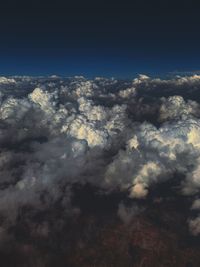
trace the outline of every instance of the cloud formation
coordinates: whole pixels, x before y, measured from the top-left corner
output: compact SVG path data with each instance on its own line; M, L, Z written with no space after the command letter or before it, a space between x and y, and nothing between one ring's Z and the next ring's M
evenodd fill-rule
M191 96L200 88L200 76L178 77L166 80L155 79L142 75L132 81L124 81L113 79L106 79L98 77L92 80L88 80L83 77L63 78L56 77L42 78L21 77L1 78L0 83L1 100L0 111L0 143L1 147L0 160L0 215L4 217L1 227L0 239L5 240L5 231L15 224L20 212L24 207L29 206L38 210L45 210L59 201L64 209L70 213L76 212L78 207L73 207L71 200L73 193L72 187L77 184L83 185L88 183L98 188L107 194L117 190L128 193L129 197L133 199L145 199L154 185L176 178L177 173L182 177L176 193L197 198L200 188L199 164L200 160L200 111L198 94L195 101ZM128 222L135 211L119 205L118 215ZM194 235L199 234L199 217L189 221L189 228ZM40 232L46 233L47 227Z

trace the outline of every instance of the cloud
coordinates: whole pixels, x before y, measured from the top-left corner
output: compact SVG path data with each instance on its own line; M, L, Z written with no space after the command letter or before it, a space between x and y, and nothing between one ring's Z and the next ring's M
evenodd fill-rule
M191 232L194 236L196 236L200 234L200 217L196 217L198 218L192 219L189 221L189 228Z
M160 108L160 121L175 120L183 120L190 117L199 117L200 115L200 107L198 103L194 101L188 100L187 102L185 101L184 100L182 96L172 96L168 98L163 98L161 99L163 103L162 104Z
M125 206L124 203L120 203L118 207L118 211L117 213L119 217L125 224L129 224L135 216L137 216L140 212L141 214L142 208L140 208L136 205L133 205L129 207L130 206Z
M16 83L15 79L12 78L0 77L0 84L6 84L7 85L12 84L16 84Z
M106 183L110 186L117 185L123 189L131 188L130 191L130 197L143 198L148 194L148 189L153 184L164 181L167 179L172 178L175 172L181 173L183 175L182 188L183 193L193 194L199 191L199 180L198 175L200 148L200 121L196 119L189 119L176 122L167 123L158 129L152 125L145 122L134 129L135 133L132 138L128 140L126 150L124 151L120 151L113 162L108 166L106 174Z
M98 188L107 195L115 190L126 192L130 199L146 199L153 186L169 179L175 179L176 173L180 174L181 178L177 194L189 195L195 200L199 194L200 184L199 170L200 156L200 136L199 99L189 99L200 87L200 77L196 75L189 77L177 77L167 80L155 79L142 75L132 81L122 81L114 79L96 78L90 81L83 77L64 78L54 77L43 78L17 77L12 78L12 90L6 89L8 82L0 83L0 144L1 148L0 157L0 213L5 219L0 226L6 231L10 226L16 223L21 210L27 206L31 206L33 210L45 210L59 202L68 213L74 214L78 209L72 205L73 185L83 185L88 183ZM135 212L135 207L129 208L119 205L118 215L127 223ZM198 220L190 222L189 227L197 234ZM44 234L48 233L48 227L40 227L38 231ZM197 203L191 207L197 207Z

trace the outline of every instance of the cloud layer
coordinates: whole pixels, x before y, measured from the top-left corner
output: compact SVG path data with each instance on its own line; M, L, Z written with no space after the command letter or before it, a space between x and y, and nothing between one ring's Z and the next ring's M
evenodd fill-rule
M1 149L0 158L0 215L3 219L1 224L0 243L4 242L10 228L15 225L22 209L28 206L33 210L39 210L44 211L59 201L68 216L82 211L71 203L74 185L90 184L100 189L103 193L108 194L118 191L127 193L130 199L146 199L154 186L171 179L176 179L176 173L181 177L177 191L177 195L183 195L195 201L190 210L200 206L197 201L200 190L200 101L200 76L178 77L166 80L154 79L141 75L132 81L125 81L98 77L92 80L88 80L83 77L65 78L54 77L44 78L18 77L7 78L3 77L0 80L0 142ZM137 208L128 208L120 204L118 214L125 222L129 222L136 212ZM200 226L198 213L195 217L188 218L190 232L196 235L200 234ZM40 233L45 235L48 231L48 226L44 226Z

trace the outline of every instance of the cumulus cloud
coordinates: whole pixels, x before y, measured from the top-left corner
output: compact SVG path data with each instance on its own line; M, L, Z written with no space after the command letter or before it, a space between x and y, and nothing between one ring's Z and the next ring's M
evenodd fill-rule
M200 120L189 119L181 121L168 123L158 129L154 126L150 124L144 123L134 129L135 133L133 137L128 140L126 150L124 151L120 151L113 162L108 167L106 174L106 182L109 184L118 184L123 189L131 188L130 193L130 197L143 198L148 194L148 188L153 184L164 181L172 177L175 172L182 173L185 178L182 183L182 192L190 194L198 192L199 188L198 170L199 166L200 144L199 134L200 128Z
M172 96L166 99L165 97L161 99L163 103L162 104L160 108L160 121L175 120L183 120L189 117L199 117L200 113L200 107L198 103L194 101L188 100L187 102L185 101L184 100L182 96Z
M73 185L90 183L107 194L117 190L127 192L130 198L143 199L147 198L152 186L174 178L177 172L182 176L177 194L189 195L196 199L200 188L199 166L200 160L200 138L199 99L189 99L190 94L200 87L200 76L182 77L176 77L168 80L154 79L144 75L140 76L132 81L123 81L112 79L97 78L90 80L83 77L63 78L56 77L42 78L21 77L5 78L0 79L0 143L1 147L0 160L0 213L5 219L0 227L7 229L16 222L21 210L28 205L37 210L44 210L58 202L67 210L73 213L78 208L71 205L72 189ZM129 222L136 212L135 207L128 208L120 204L118 214L124 221ZM198 220L190 222L189 226L193 233L198 234ZM41 227L39 231L45 235L48 231L48 227ZM12 83L12 91L5 87L8 83ZM197 201L192 207L198 206Z
M0 77L0 84L7 84L5 85L12 84L16 84L16 83L15 79L12 78Z

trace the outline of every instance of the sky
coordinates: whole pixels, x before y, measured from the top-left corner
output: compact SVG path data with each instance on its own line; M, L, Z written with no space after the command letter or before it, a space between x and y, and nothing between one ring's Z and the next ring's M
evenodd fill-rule
M106 1L80 2L75 1L71 4L57 1L52 2L48 1L39 2L30 0L26 2L13 1L1 6L0 15L0 75L50 75L55 74L64 76L83 75L90 77L96 76L132 77L140 73L156 75L171 72L199 71L200 67L199 61L200 57L200 33L199 28L200 22L199 5L192 1L132 1L131 4L124 1L117 3L106 3Z

